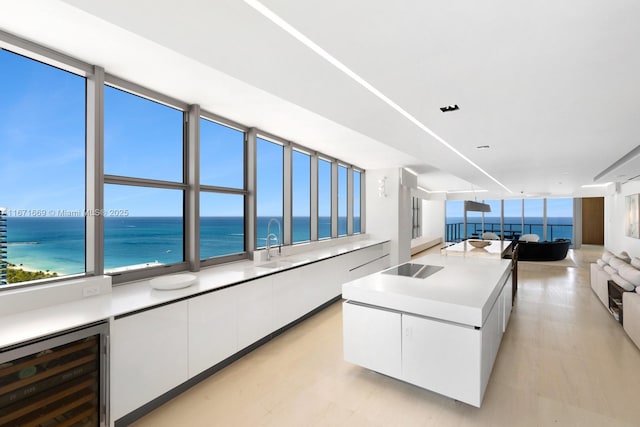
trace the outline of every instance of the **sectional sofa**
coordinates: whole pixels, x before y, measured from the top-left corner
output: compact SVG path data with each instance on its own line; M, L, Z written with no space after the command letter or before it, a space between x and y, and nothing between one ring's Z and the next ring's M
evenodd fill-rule
M605 251L600 259L590 265L590 280L592 289L605 307L609 309L608 281L612 280L625 291L622 295L622 303L624 315L623 322L623 328L634 343L640 348L640 258L632 258L625 252L616 255L609 251Z
M553 261L562 260L566 258L571 242L569 239L557 239L551 242L547 241L540 242L518 241L519 253L518 257L519 261Z

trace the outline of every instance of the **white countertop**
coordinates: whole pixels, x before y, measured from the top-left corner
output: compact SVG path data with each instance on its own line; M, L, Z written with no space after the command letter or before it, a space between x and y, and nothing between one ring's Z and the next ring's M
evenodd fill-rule
M442 254L447 255L451 255L477 257L502 258L504 252L510 248L512 241L508 240L486 240L490 244L482 248L477 248L473 246L467 241L463 241L442 249Z
M186 288L174 290L154 290L149 285L149 280L138 281L113 287L111 293L86 298L33 310L0 316L0 349L95 322L204 293L264 276L386 242L367 239L338 244L285 257L274 256L270 261L265 261L259 264L249 260L236 262L205 268L195 274L198 278L195 284ZM293 262L290 267L264 268L259 265L282 260L289 260Z
M432 254L410 261L414 263L441 266L445 268L424 279L385 274L381 272L343 284L343 298L357 302L476 327L482 326L499 294L506 279L510 275L511 260L476 257L455 257Z

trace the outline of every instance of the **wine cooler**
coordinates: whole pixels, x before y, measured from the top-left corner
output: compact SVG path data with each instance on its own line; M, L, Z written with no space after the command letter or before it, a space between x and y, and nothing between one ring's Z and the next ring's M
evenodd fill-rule
M86 427L103 427L108 425L107 413L108 378L107 374L108 324L100 323L74 330L23 345L0 350L0 427L44 427L63 426Z

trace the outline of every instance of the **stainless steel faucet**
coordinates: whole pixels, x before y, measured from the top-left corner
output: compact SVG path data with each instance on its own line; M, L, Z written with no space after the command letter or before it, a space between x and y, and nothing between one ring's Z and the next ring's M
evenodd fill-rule
M281 230L281 225L277 218L271 218L268 223L267 230L267 260L271 260L271 242L272 238L275 238L278 244L278 254L281 254L282 239ZM271 233L270 228L274 221L278 226L278 235Z

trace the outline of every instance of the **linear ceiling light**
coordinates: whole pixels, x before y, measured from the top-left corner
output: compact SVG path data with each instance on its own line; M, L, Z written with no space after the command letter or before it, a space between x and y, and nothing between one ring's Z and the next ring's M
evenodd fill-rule
M613 183L609 182L605 182L607 183L591 184L586 184L581 186L581 188L592 188L605 187Z
M488 192L488 190L484 189L481 189L477 190L463 190L445 191L449 194L457 194L476 193L481 193Z
M295 38L370 92L406 118L426 133L432 137L500 186L510 193L512 193L512 191L483 169L451 145L408 112L372 85L322 48L257 0L243 0L250 6L272 22Z

